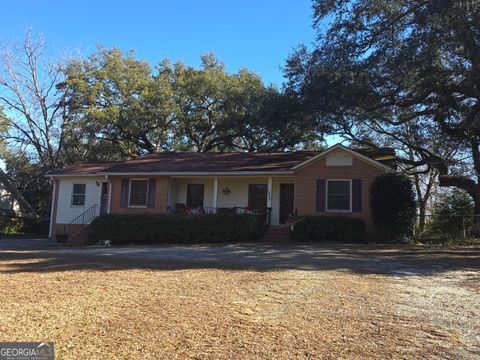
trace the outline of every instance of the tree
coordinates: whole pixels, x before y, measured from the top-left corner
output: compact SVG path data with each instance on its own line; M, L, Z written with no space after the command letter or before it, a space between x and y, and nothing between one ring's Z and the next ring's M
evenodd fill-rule
M414 192L412 182L407 176L394 173L386 173L375 178L370 189L370 202L373 222L376 228L385 236L389 239L396 239L411 234L415 220L416 214L416 205Z
M12 152L7 150L4 154L4 159L6 167L6 173L12 181L15 186L40 217L48 217L50 211L51 185L49 179L45 175L42 165L32 161L26 153L21 151Z
M1 106L0 107L0 154L4 152L5 150L6 143L5 138L7 136L8 132L8 125L10 121L5 114Z
M429 224L428 229L431 234L439 235L443 236L448 235L460 235L464 229L471 229L472 224L473 204L468 194L462 190L454 189L454 190L444 195L436 205L435 205L432 218Z
M88 158L102 157L110 160L130 157L162 150L169 150L171 147L169 135L171 131L170 126L173 121L173 93L167 78L154 78L150 65L146 62L136 60L133 52L124 53L116 48L109 50L99 47L97 52L84 61L75 60L69 63L64 70L65 80L60 86L67 94L67 103L72 121L68 130L71 139L79 139L75 142L84 148L74 151Z
M330 132L330 127L328 123L323 123L321 118L315 119L311 118L308 113L303 110L301 101L291 92L281 92L274 90L266 93L263 99L259 110L246 127L244 132L235 144L237 148L247 151L281 151L304 150L320 150L324 148L324 134Z
M174 123L178 128L175 138L175 147L183 150L203 152L210 151L281 151L298 148L310 147L321 144L325 127L320 125L313 129L311 120L302 110L300 102L290 93L280 91L272 86L265 86L258 75L243 68L238 73L232 74L227 73L223 63L215 58L212 53L202 57L202 67L198 69L178 63L173 66L166 60L159 67L159 78L165 77L170 79L177 105Z
M314 2L315 27L318 31L318 46L312 53L302 48L292 55L287 64L288 85L302 96L305 108L316 115L331 119L338 131L353 140L372 146L378 146L368 132L378 134L415 152L415 158L404 157L400 160L407 165L417 167L426 166L438 172L440 186L450 186L465 190L474 201L476 214L480 214L480 93L477 88L480 81L480 8L476 3L448 0L434 1L412 0L381 0L374 2L366 0L333 0ZM433 148L427 143L409 138L404 131L405 126L419 128L424 139L436 137L440 143ZM451 160L439 151L445 144L456 149L455 157Z
M175 147L187 151L194 151L201 152L231 150L235 148L235 140L240 137L259 109L262 100L267 90L259 76L242 68L237 74L230 74L225 71L224 64L215 58L212 53L201 57L201 65L199 69L187 66L180 62L174 65L167 61L162 62L158 67L158 74L157 79L169 79L174 95L176 106L174 114L176 130L174 136Z
M3 107L8 119L0 114L0 118L6 126L2 134L7 146L15 148L26 152L39 163L44 171L49 171L58 167L65 134L64 130L68 115L68 110L65 104L65 91L58 90L56 86L63 76L59 65L48 61L45 56L43 39L32 35L29 30L24 41L20 44L11 45L0 53L0 107Z
M369 138L368 143L372 142L395 149L397 155L401 160L405 159L407 163L401 161L398 165L398 169L412 178L414 186L418 208L418 231L422 233L425 227L427 212L427 206L432 199L438 183L438 170L428 164L416 165L417 162L421 160L421 154L411 147L407 146L403 143L377 132L370 131L368 134ZM411 144L425 148L434 153L442 155L440 156L450 163L454 161L457 151L454 145L443 140L440 133L424 127L420 128L414 123L408 123L398 127L397 132L402 138L407 140ZM364 137L360 138L357 136L355 142L361 143L365 143Z
M223 63L210 54L202 56L200 68L187 66L181 62L172 65L168 59L163 61L153 70L148 63L135 59L133 52L124 53L118 49L107 50L99 46L98 52L83 61L73 61L65 69L66 80L60 87L66 91L71 120L67 128L66 155L70 162L75 162L75 156L95 160L116 160L158 151L273 151L318 146L321 142L324 128L311 129L311 121L301 109L301 104L293 95L280 91L272 86L265 86L259 76L245 69L233 74L227 72Z

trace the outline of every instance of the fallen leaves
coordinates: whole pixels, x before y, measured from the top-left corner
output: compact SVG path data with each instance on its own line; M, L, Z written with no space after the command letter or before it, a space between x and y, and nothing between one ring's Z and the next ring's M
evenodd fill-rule
M58 359L103 359L160 358L224 359L361 358L419 357L433 355L447 350L443 348L436 349L416 341L414 330L420 322L431 336L446 336L441 332L435 332L419 317L397 319L393 310L395 294L390 280L385 276L356 274L345 271L298 270L264 271L216 269L205 267L190 268L187 264L178 264L178 269L164 269L160 263L64 255L59 263L41 267L40 271L21 271L23 264L51 261L40 257L33 259L4 260L0 262L0 332L2 341L54 341Z

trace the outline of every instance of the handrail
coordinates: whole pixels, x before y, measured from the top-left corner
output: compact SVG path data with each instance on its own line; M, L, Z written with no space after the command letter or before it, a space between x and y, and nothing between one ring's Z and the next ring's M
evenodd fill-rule
M86 225L90 223L96 216L98 204L94 204L79 215L71 221L66 225L64 227L64 236L68 237L76 233L81 231L85 231Z
M94 215L96 213L96 209L98 206L98 204L93 204L92 206L83 212L71 221L68 225L75 224L79 224L84 223L83 221L84 221L86 217L87 213L89 216L93 212Z
M266 225L270 225L271 219L271 214L272 208L270 207L262 209L253 209L246 207L200 207L196 208L182 207L177 207L167 206L166 211L166 215L198 215L213 214L218 213L236 215L245 214L249 214L262 216Z

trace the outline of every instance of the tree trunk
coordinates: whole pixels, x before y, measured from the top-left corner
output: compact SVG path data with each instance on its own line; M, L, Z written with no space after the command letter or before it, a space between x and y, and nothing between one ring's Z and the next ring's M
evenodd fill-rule
M476 237L480 237L480 196L476 195L478 196L472 200L474 200L474 214L472 224L472 233L471 235Z
M418 222L419 229L418 231L420 235L423 234L424 230L425 230L426 216L426 202L422 201L420 201L418 202L419 212L419 224Z
M475 205L475 215L480 215L480 185L472 179L465 176L447 175L439 175L439 183L440 187L455 187L463 190L467 192L471 197Z

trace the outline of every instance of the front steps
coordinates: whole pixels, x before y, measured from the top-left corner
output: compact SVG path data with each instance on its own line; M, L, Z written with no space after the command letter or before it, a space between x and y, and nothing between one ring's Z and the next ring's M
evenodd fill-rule
M71 237L67 235L59 234L58 233L55 237L57 241L61 243L65 246L82 246L86 245L85 238L75 237L76 236Z
M290 233L289 231L289 227L285 225L272 225L267 228L267 229L264 235L263 240L263 241L270 242L283 242L290 241L291 239Z
M88 226L90 225L86 225L86 228L82 228L78 227L78 229L76 229L70 234L66 234L61 232L57 233L55 237L58 242L62 242L64 246L82 246L86 245L86 241L88 236Z

